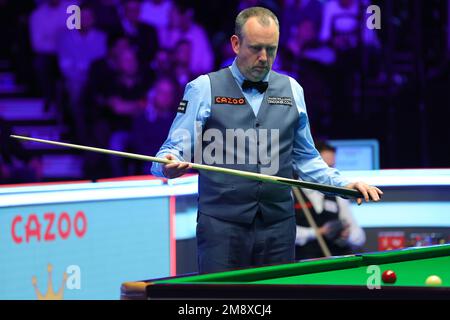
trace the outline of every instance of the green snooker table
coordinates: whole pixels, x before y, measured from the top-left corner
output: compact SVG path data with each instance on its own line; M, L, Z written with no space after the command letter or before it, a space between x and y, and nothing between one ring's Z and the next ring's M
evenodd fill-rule
M174 277L123 283L121 289L121 299L406 299L450 299L450 245L410 248L399 250L300 261L295 263L229 271L217 273ZM382 273L387 270L393 270L397 277L396 283L390 284L382 282ZM426 278L431 275L438 275L442 281L442 285L430 286L425 284Z

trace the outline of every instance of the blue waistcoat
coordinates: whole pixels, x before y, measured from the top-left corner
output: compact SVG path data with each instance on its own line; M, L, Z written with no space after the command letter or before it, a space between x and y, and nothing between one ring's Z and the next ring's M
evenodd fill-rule
M223 147L223 163L206 163L211 165L259 173L265 173L263 169L266 163L261 160L259 150L267 142L267 154L273 158L271 140L273 130L277 130L279 137L279 164L278 169L273 175L289 178L293 178L292 151L295 132L299 124L299 114L288 77L271 71L269 78L269 85L266 91L257 117L245 99L229 68L208 74L211 84L211 114L202 129L204 135L207 130L214 129L222 134L224 147L227 143L227 129L241 129L245 131L252 128L256 134L245 143L245 160L243 164L236 161L236 155L240 150L236 150L236 140L233 149ZM248 224L252 223L257 212L261 212L264 223L268 224L294 216L293 198L289 186L256 181L236 176L199 170L199 212L224 220ZM257 161L251 161L248 156L251 148L256 147L258 151ZM215 140L202 143L202 155L206 151L211 152L210 144ZM227 153L235 156L233 163L229 164L225 163ZM261 139L261 133L267 133L267 139Z

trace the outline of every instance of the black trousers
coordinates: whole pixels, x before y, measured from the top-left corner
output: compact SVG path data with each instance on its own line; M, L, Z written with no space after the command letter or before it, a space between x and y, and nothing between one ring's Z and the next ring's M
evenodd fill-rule
M197 227L198 265L200 273L208 273L224 271L247 267L253 267L293 262L295 258L295 247L296 225L294 216L265 226L261 213L257 214L252 224L243 224L221 220L205 214L199 213Z

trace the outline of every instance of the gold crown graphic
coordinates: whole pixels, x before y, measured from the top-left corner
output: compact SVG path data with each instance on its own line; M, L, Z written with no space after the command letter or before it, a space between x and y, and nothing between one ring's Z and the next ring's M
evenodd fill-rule
M58 291L55 293L53 289L52 278L52 272L53 268L51 264L48 264L47 269L48 273L47 292L43 295L39 290L37 286L37 280L36 276L32 276L32 284L35 290L38 300L62 300L63 298L63 294L65 283L66 285L67 275L65 271L63 274L63 281Z

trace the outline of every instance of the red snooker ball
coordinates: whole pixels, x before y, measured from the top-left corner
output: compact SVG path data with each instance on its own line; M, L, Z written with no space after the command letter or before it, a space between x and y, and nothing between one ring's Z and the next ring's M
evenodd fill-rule
M395 272L391 270L387 270L383 272L382 277L382 281L385 283L391 283L389 284L395 283L395 282L397 278Z

